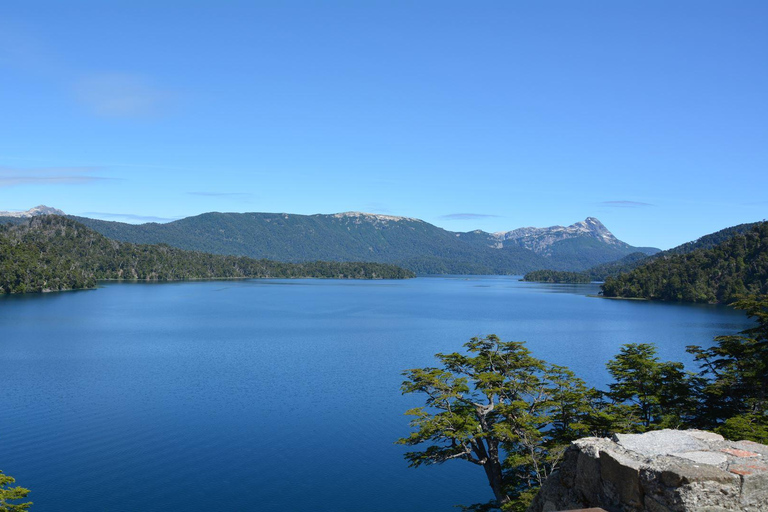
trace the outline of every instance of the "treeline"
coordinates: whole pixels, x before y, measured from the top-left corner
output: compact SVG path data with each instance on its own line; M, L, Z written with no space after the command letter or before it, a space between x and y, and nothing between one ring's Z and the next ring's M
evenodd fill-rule
M591 281L590 277L585 273L579 272L572 272L548 270L539 270L525 274L522 280L527 281L550 283L590 283Z
M761 222L753 226L750 231L735 235L710 249L697 249L690 253L667 255L660 257L625 274L607 278L602 286L603 295L607 297L622 297L705 303L728 303L743 295L768 293L768 222Z
M21 225L0 225L0 293L18 293L93 288L98 280L115 279L157 281L227 278L295 278L396 279L415 277L412 272L388 264L349 262L308 262L296 264L254 259L245 257L215 255L178 249L165 245L141 245L110 240L76 221L58 216L48 215L33 218Z
M503 342L495 335L469 340L466 353L436 354L441 366L404 371L403 393L425 394L425 406L410 410L412 432L398 443L419 448L404 455L412 466L437 464L453 459L463 459L482 466L495 496L494 502L470 506L464 510L485 510L524 511L543 482L556 470L569 443L579 438L591 436L607 437L614 433L637 433L666 428L695 428L715 431L732 440L745 439L768 444L768 296L744 298L733 305L757 320L757 325L737 335L719 336L711 349L690 345L687 349L699 364L699 372L688 372L681 362L661 361L653 344L627 344L606 365L612 381L606 390L592 388L566 368L534 358L523 342Z

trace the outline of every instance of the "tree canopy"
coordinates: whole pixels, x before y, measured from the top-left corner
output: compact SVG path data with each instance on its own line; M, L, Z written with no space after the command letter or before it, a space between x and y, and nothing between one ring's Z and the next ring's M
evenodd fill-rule
M567 444L587 431L582 421L589 408L588 397L592 391L568 370L533 357L522 342L502 342L495 334L481 338L473 338L465 345L468 353L436 354L441 366L404 371L403 393L420 393L426 395L426 407L419 407L408 411L414 431L407 437L400 439L399 443L410 446L428 445L423 449L406 453L411 466L438 464L454 459L462 459L483 468L495 498L495 503L506 510L523 510L535 494L536 490L557 465Z
M32 504L32 502L12 503L10 502L18 502L25 499L30 492L30 490L19 486L11 487L15 482L14 478L5 474L0 469L0 512L22 512L27 510Z
M504 342L494 335L472 339L465 345L466 353L436 354L440 366L406 370L402 390L404 394L422 394L426 405L409 410L412 432L397 443L420 448L404 454L411 466L439 464L456 459L465 460L483 468L494 497L492 502L468 507L475 510L524 510L545 479L557 468L564 450L570 441L589 435L607 436L614 432L635 433L664 428L702 428L716 431L730 439L746 439L768 444L768 295L741 299L733 305L757 320L757 325L737 335L718 336L712 348L688 347L700 366L698 374L686 371L682 362L660 361L653 344L626 344L606 366L613 380L605 391L590 388L569 370L533 357L523 342Z

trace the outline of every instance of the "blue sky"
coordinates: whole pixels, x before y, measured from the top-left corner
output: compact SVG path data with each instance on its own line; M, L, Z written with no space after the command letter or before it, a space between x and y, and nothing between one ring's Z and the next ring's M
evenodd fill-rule
M727 226L768 218L768 1L693 1L376 1L108 2L11 0L0 4L0 210L24 210L42 203L78 215L134 222L174 219L210 211L324 213L355 210L417 217L452 231L498 230L571 223L594 215L628 244L667 248Z

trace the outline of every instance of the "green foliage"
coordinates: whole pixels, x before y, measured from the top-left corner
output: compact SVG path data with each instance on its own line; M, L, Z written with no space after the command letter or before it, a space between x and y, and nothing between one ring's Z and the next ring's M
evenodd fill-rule
M628 273L614 278L608 277L602 287L605 297L632 297L676 301L710 303L728 303L743 295L768 294L768 222L755 224L751 231L736 235L710 249L697 249L689 253L658 258Z
M112 279L159 281L199 279L260 277L269 278L321 277L328 278L413 278L412 272L387 264L350 262L307 262L296 264L259 260L243 257L214 255L177 249L164 245L138 245L113 241L70 219L50 215L33 218L25 224L0 226L0 293L18 293L91 288L97 280Z
M30 490L19 486L11 487L15 482L14 478L5 474L0 469L0 512L22 512L29 509L33 502L13 503L25 499L30 492Z
M569 442L588 433L585 420L590 411L590 389L568 369L549 364L532 356L522 342L502 342L494 334L483 338L473 338L465 345L468 353L436 354L441 366L404 371L403 393L420 393L425 395L426 406L410 410L412 433L398 442L409 446L428 445L421 450L409 452L405 455L411 466L438 464L454 459L462 459L482 467L495 497L495 505L507 510L524 509L538 487L557 466ZM474 510L490 507L477 505Z
M642 252L634 252L618 260L598 265L591 268L584 272L592 281L604 281L608 276L613 277L625 272L629 272L654 257Z
M483 467L495 497L494 501L461 508L478 512L491 510L524 511L545 479L556 469L565 448L570 441L588 435L608 436L616 432L634 433L665 428L704 428L717 431L728 439L747 439L768 444L768 295L745 298L733 304L757 321L757 325L736 336L718 336L713 348L687 347L700 363L701 373L697 375L685 371L682 363L660 361L653 344L628 344L606 365L613 379L607 392L589 388L569 370L534 358L521 342L502 342L495 335L472 339L465 345L468 353L436 354L442 366L404 371L403 393L423 393L427 405L410 410L413 433L397 442L411 446L427 445L422 450L405 453L411 466L437 464L454 459L462 459Z
M679 428L689 426L693 421L697 404L694 390L697 383L695 376L684 371L683 364L678 362L660 362L656 354L656 348L651 344L627 344L622 347L619 354L606 364L614 382L609 385L609 391L605 394L613 403L604 411L614 418L611 430L618 432L640 432L661 428Z
M584 273L571 272L547 270L539 270L525 274L522 280L526 281L552 283L567 283L571 284L580 283L590 283L591 281L590 277Z
M703 391L704 398L702 416L706 426L715 429L725 436L731 438L750 439L759 442L768 442L768 296L754 296L737 301L733 306L746 311L749 316L757 321L758 325L735 336L720 336L716 338L717 345L707 349L692 345L687 349L701 362L702 376L705 380Z
M702 237L694 241L689 242L668 250L655 253L647 250L630 254L618 260L598 265L591 268L586 272L593 281L603 281L610 277L615 277L620 274L629 272L656 259L661 259L676 255L688 254L697 250L703 250L710 249L730 239L739 234L744 234L753 230L759 223L750 223L730 227Z
M365 261L395 264L421 274L521 274L537 269L582 270L599 263L614 260L637 250L625 244L613 245L588 237L557 242L553 245L549 256L543 256L523 247L512 245L496 248L498 241L490 234L478 230L466 233L451 232L416 219L393 220L339 215L304 215L257 213L208 213L164 224L153 223L134 225L75 217L79 221L111 239L135 243L163 243L183 249L292 262L316 260L337 261Z

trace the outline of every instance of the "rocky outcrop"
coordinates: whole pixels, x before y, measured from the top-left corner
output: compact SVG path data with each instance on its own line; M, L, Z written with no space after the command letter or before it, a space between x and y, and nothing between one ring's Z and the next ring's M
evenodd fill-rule
M61 210L43 205L39 205L26 211L19 212L5 211L0 211L0 217L27 218L43 215L51 215L49 214L65 216L65 213Z
M574 442L566 452L561 468L548 479L527 512L545 512L600 507L609 512L724 512L729 511L756 512L768 510L768 446L748 441L731 442L716 434L697 430L663 430L639 434L616 435L613 439L597 438L585 438Z
M623 242L619 241L599 220L593 217L589 217L582 221L578 222L566 227L562 226L554 226L546 228L538 228L530 227L520 228L510 231L493 233L493 236L503 244L515 244L540 254L548 254L548 250L554 243L573 238L584 237L594 238L608 245L627 246Z

